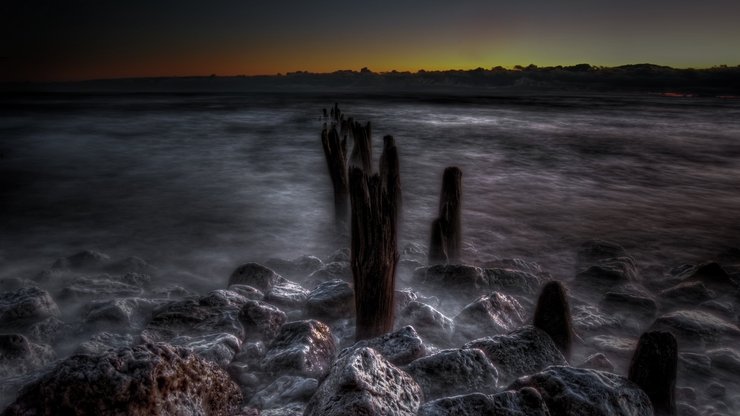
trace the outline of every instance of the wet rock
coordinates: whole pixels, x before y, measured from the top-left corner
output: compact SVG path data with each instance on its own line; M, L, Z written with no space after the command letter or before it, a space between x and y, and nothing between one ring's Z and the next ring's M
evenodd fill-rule
M272 409L281 407L291 403L300 402L307 402L317 390L319 384L317 380L313 378L306 378L295 376L281 376L271 384L254 395L249 402L249 406L261 409Z
M320 379L328 373L335 354L336 347L329 327L321 322L314 320L288 322L283 325L276 336L270 344L261 365L265 372L276 374L295 375L312 378Z
M272 287L285 281L285 279L272 270L266 267L256 263L246 263L246 264L239 266L232 274L229 279L228 286L239 284L251 286L263 292L268 292Z
M247 299L252 300L264 300L264 293L258 289L251 286L238 284L229 286L228 290L235 292L243 296Z
M170 299L183 299L187 297L194 297L199 295L194 292L179 285L171 284L164 286L155 288L150 291L150 295L157 298Z
M596 353L587 357L581 364L577 365L577 367L609 372L615 372L615 367L613 363L602 353Z
M268 291L265 294L264 301L281 307L292 308L300 308L305 304L309 291L296 283L287 280L277 284L276 284Z
M600 260L585 270L576 275L576 280L581 284L597 287L612 286L619 284L624 284L638 281L638 275L636 266L630 257L621 257L601 260Z
M352 282L353 277L349 261L334 261L326 264L320 269L310 274L308 278L308 281L319 283L330 280L334 280L337 279Z
M677 415L680 416L700 416L701 414L697 408L689 404L685 403L678 403L677 406Z
M663 330L671 332L675 335L681 348L712 345L720 343L727 338L737 338L740 334L740 329L734 324L707 312L696 310L679 310L664 315L658 318L653 324L650 330Z
M306 303L306 312L309 316L331 320L345 318L353 316L355 311L354 298L354 292L350 284L342 280L335 279L321 283L309 293Z
M334 416L354 414L359 415L380 415L415 416L419 406L423 400L423 395L420 387L410 376L387 361L378 353L370 348L361 348L336 361L329 375L309 402L304 414L308 416Z
M88 270L102 266L109 262L110 262L110 257L103 253L91 250L85 250L64 258L59 259L54 262L51 269L66 269L78 271L83 270Z
M203 359L214 363L224 368L228 365L239 351L241 346L241 341L232 334L222 333L220 334L209 334L192 337L188 336L179 336L170 340L171 345L180 346L190 351Z
M18 278L14 277L9 277L0 279L0 293L13 291L27 287L36 286L36 282L31 280Z
M50 346L37 344L30 342L25 336L18 334L0 334L0 377L8 377L22 375L41 368L51 362L55 358L55 354Z
M671 301L693 304L697 304L714 298L716 295L713 291L709 290L702 282L695 281L693 282L684 282L660 292L660 296Z
M283 276L300 279L304 278L323 267L323 263L322 260L314 256L304 255L291 260L287 260L275 258L268 259L265 263L265 266L273 270L277 273Z
M157 273L157 268L153 266L144 260L138 257L129 257L124 259L108 264L103 268L107 272L117 274L125 274L132 273L150 276Z
M248 300L239 312L239 319L244 327L247 340L257 340L270 341L276 336L281 326L286 322L287 318L285 313L275 306L262 301Z
M153 310L158 306L163 305L164 300L159 300L140 298L119 298L115 299L93 301L84 306L82 312L85 324L101 326L118 325L123 326L127 329L132 328L141 328L150 318Z
M707 396L712 399L721 399L725 397L726 393L726 387L719 383L713 382L706 388L705 392Z
M406 307L407 307L410 302L418 300L418 294L410 288L406 288L401 290L396 290L394 294L394 308L396 316Z
M398 317L398 326L413 326L422 337L429 340L434 343L438 343L445 345L450 341L454 328L453 321L437 310L429 305L415 301L411 301L401 312Z
M36 287L27 287L12 291L0 293L0 328L12 325L21 324L28 324L40 321L50 317L55 317L59 316L59 309L49 293Z
M244 329L238 317L241 307L249 301L242 296L234 292L226 290L216 290L203 297L186 299L169 303L154 311L152 318L142 332L142 339L150 342L168 340L180 335L195 336L210 334L226 333L231 334L240 339L244 339L245 335Z
M417 359L403 368L421 387L426 400L472 392L489 393L495 392L498 375L496 368L480 349L451 349L441 351L435 354Z
M654 317L657 312L657 305L654 299L644 295L622 292L607 292L602 299L600 303L601 309L608 313L612 313L616 312L625 313L636 314L643 317Z
M108 275L101 275L96 277L82 277L76 278L68 284L63 287L60 293L60 299L67 299L80 300L87 299L106 299L122 297L137 297L143 295L142 287L121 281Z
M692 404L696 404L697 396L695 389L691 387L677 387L675 391L676 395L676 401L683 401Z
M302 403L292 403L282 407L271 409L262 410L258 416L303 416L305 409L305 405Z
M349 248L344 248L342 249L338 249L328 256L324 261L325 263L340 262L349 262L351 253Z
M117 415L164 415L169 414L192 415L236 414L241 397L239 389L226 372L181 348L177 348L164 344L148 344L108 352L102 355L75 355L63 361L53 370L23 390L17 400L2 413L7 416L36 414Z
M47 344L53 344L63 340L68 333L72 332L70 326L56 317L52 316L40 321L34 323L23 328L22 332L31 340L35 342Z
M539 373L520 378L510 385L508 389L520 389L526 387L531 387L539 391L545 402L549 411L552 416L653 416L652 405L646 393L641 390L638 386L625 378L611 373L592 370L561 366L553 366Z
M405 326L393 332L374 338L360 341L349 347L342 350L339 357L341 358L360 348L368 347L373 349L394 365L400 366L405 365L413 361L426 355L426 349L422 340L412 326Z
M707 351L708 358L711 359L711 365L712 369L726 372L735 375L740 374L740 352L732 348L720 348Z
M464 348L479 348L485 353L499 372L499 381L506 382L523 375L534 373L552 365L563 365L567 364L562 354L549 336L543 331L528 325L504 335L499 335L477 339L464 345Z
M685 352L683 353L679 353L678 367L681 372L696 375L707 375L711 374L712 368L712 362L708 355L696 353Z
M617 316L603 313L598 307L587 305L578 305L573 308L573 316L572 314L573 324L577 333L581 334L592 333L602 333L610 329L619 328L623 327L623 321Z
M434 288L439 289L444 288L448 293L453 292L462 294L471 297L490 292L487 278L482 268L472 266L460 265L434 265L415 270L413 277L414 282Z
M488 295L482 296L466 306L462 310L454 319L455 337L459 341L464 342L485 336L507 333L523 324L525 312L522 306L514 297L497 292Z
M129 334L118 334L107 332L101 332L91 336L88 340L84 342L75 350L75 354L79 354L98 355L110 351L132 346L134 342L134 337Z
M542 397L537 390L530 388L524 388L518 391L506 391L492 395L477 393L443 398L425 403L419 410L418 416L550 416Z
M699 304L699 308L708 312L719 316L731 321L735 319L736 315L735 313L735 309L731 302L728 301L710 300Z
M540 265L536 263L517 258L511 259L501 259L487 262L483 264L483 268L504 269L526 272L538 276L545 276L546 274L542 269Z
M722 266L715 262L707 262L686 269L680 273L677 277L687 282L703 282L709 287L716 290L732 290L737 289L738 285L725 270Z
M518 270L495 268L486 268L484 272L490 291L500 291L523 295L536 295L540 289L542 283L542 279L538 275Z
M623 247L616 243L602 240L590 240L583 243L579 248L577 252L577 261L580 269L603 260L622 257L628 257L628 254Z

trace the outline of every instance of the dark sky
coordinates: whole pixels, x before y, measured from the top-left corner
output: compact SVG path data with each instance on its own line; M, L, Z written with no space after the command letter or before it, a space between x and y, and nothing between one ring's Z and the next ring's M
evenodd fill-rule
M490 67L495 66L576 64L615 65L647 62L678 67L707 67L721 64L740 65L740 0L736 0L514 1L487 0L455 1L447 0L343 1L333 1L159 0L3 0L0 10L0 77L4 80L70 80L132 76L272 74L300 70L321 72L368 67L375 71Z

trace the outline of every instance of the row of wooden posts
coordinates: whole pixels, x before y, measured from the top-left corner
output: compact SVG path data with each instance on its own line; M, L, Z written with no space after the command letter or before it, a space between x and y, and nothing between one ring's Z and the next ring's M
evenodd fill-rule
M398 221L402 198L398 152L394 138L389 135L385 136L378 171L374 173L370 121L364 125L344 116L336 103L329 112L324 108L324 119L331 118L330 126L325 123L321 135L323 148L334 191L334 214L337 227L346 227L349 216L351 235L351 253L350 258L354 284L356 315L356 340L376 337L392 331L394 320L395 271L399 256L397 245ZM676 415L674 394L678 356L676 339L670 332L650 331L641 336L631 362L628 377L645 391L651 399L656 415ZM429 264L459 263L461 257L461 226L462 170L453 166L444 170L437 218L431 223ZM570 359L574 333L567 293L560 281L550 281L543 286L534 314L533 325L547 333L566 358ZM347 140L350 132L354 141L351 155L347 156Z

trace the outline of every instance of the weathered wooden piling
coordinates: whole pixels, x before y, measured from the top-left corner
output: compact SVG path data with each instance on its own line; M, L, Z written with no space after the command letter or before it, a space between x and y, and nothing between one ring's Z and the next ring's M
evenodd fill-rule
M370 121L364 126L357 122L352 123L352 135L354 143L351 159L357 159L362 168L368 175L372 173L372 149L371 128Z
M675 393L675 387L677 374L678 352L676 337L669 332L661 331L650 331L643 334L639 340L629 368L628 378L646 392L652 403L656 416L672 416L676 414Z
M322 134L322 145L333 186L335 222L339 225L346 224L348 213L348 186L346 140L340 140L335 125L328 131L325 125Z
M393 137L387 136L384 141L384 147L380 162L379 173L373 174L371 170L365 168L367 162L362 159L368 155L357 147L367 145L365 141L356 139L349 168L349 186L351 206L351 265L354 281L356 316L356 339L360 340L375 337L391 331L393 327L395 276L396 265L399 257L397 246L397 224L400 196L399 165L397 149Z
M440 196L438 216L433 224L430 242L429 263L456 263L460 261L462 235L461 222L462 171L456 166L445 168Z
M540 293L534 314L533 325L538 328L549 334L552 339L563 355L566 359L570 358L573 331L573 327L571 313L566 291L561 282L557 281L550 281L544 285Z

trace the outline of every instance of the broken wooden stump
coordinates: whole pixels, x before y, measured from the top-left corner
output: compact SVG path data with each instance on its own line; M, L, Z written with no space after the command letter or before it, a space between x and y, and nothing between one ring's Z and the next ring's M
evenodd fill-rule
M570 309L566 291L561 282L557 281L550 281L544 285L540 293L536 307L533 322L534 326L548 333L558 348L566 359L570 359L570 355L573 331L573 327Z
M322 145L333 186L334 201L335 223L339 226L347 223L348 209L348 182L346 160L346 140L340 140L335 125L328 131L325 125L322 134Z
M642 334L639 340L629 368L628 378L646 392L653 405L656 416L672 416L676 414L675 393L675 387L677 374L678 354L677 342L675 336L669 332L661 331L651 331Z
M438 217L433 223L430 241L429 260L430 264L449 263L458 263L460 260L462 235L461 230L461 213L462 171L457 167L447 167L444 172L439 207Z
M359 148L368 145L369 141L355 140L349 171L349 188L351 207L351 265L354 283L356 316L356 339L361 340L375 337L391 331L393 327L395 272L399 256L397 248L397 224L400 196L399 168L397 148L392 137L387 136L384 141L384 147L380 162L379 173L373 174L371 169L365 169L367 150Z

